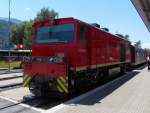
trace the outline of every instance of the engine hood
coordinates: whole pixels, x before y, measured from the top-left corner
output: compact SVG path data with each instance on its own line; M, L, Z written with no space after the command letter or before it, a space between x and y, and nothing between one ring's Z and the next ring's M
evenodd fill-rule
M71 50L73 47L73 45L69 44L63 44L65 45L58 44L56 45L33 45L32 48L32 55L33 57L37 57L41 56L44 57L53 56L57 54L58 53L65 53L63 54L67 55L70 49Z

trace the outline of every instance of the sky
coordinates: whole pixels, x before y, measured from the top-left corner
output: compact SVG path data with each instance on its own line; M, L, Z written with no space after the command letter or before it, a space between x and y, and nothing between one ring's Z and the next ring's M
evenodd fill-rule
M24 21L25 20L34 19L37 13L41 8L46 7L50 9L54 9L55 11L59 13L59 18L66 17L73 17L88 23L96 23L100 24L101 27L105 27L109 28L110 32L114 34L116 33L127 34L130 36L130 40L134 43L140 39L142 43L142 47L146 48L150 48L150 32L148 32L147 28L138 14L130 0L11 0L11 17L14 18ZM0 0L0 17L8 17L8 0Z

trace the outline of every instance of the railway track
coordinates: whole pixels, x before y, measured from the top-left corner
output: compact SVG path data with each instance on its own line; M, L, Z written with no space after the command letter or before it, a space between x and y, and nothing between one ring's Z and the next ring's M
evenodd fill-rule
M3 74L7 74L18 73L22 73L23 69L11 69L9 72L8 69L0 69L0 75Z
M10 77L0 78L0 81L13 79L17 78L21 78L23 76L21 75L19 76L14 76Z
M0 92L11 89L21 87L22 83L22 73L13 73L9 74L1 74L0 77Z
M3 87L0 87L0 92L8 90L17 88L22 87L22 83L17 83L19 84L14 84Z

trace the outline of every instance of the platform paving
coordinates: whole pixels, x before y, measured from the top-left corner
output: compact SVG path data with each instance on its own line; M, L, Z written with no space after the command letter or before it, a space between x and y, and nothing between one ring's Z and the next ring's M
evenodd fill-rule
M19 101L23 100L23 97L27 95L30 95L31 94L28 88L24 87L20 87L18 88L12 89L0 92L0 96L1 96L12 99L12 100Z
M0 99L0 113L39 113L41 112L33 109L31 108L33 107L28 107L24 106L21 104L17 104L14 102L1 98Z
M123 76L92 91L87 94L82 95L82 98L78 97L80 98L75 99L72 101L64 103L63 104L56 107L48 110L47 113L150 113L150 71L148 72L146 67L144 68L141 67L141 68L135 70L131 72L130 72Z

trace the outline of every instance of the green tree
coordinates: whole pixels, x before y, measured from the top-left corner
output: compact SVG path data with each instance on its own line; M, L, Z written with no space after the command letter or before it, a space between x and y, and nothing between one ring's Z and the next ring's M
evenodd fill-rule
M0 37L0 49L2 49L3 43L3 39L4 38Z
M18 43L23 44L23 40L24 32L23 34L24 29L24 25L22 22L21 24L13 25L11 28L10 37L10 41L11 45L18 44Z
M32 30L32 22L34 21L30 20L29 22L25 22L24 34L23 43L25 48L27 49L31 49L31 44L32 44L31 40Z
M127 34L125 35L118 33L116 35L126 40L130 41L129 35Z
M127 33L125 36L124 34L124 39L128 40L129 41L130 41L129 36Z
M58 13L53 10L54 9L50 10L48 9L50 8L42 8L37 14L35 19L33 20L37 21L48 20L54 20L52 19L58 18Z
M32 21L25 21L21 23L16 25L12 26L10 34L10 40L11 46L18 44L23 44L24 45L24 49L30 49L31 47L31 39L32 25Z
M141 40L140 40L136 42L135 42L134 46L140 48L141 48Z
M32 20L28 21L25 21L19 24L15 25L11 27L10 39L11 45L12 46L19 43L19 44L23 44L24 45L24 49L31 49L31 43L32 45L31 41L32 27L32 25L33 21ZM53 10L54 9L50 10L47 8L42 8L37 14L36 19L35 17L34 21L51 20L52 20L58 17L58 13Z

